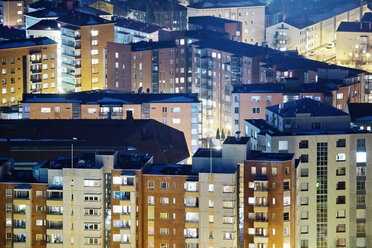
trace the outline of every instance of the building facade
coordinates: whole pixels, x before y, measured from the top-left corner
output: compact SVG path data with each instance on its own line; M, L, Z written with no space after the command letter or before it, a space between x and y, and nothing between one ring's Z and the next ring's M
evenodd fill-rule
M1 98L1 106L6 106L17 105L22 99L22 93L57 93L57 43L48 38L32 38L30 39L18 40L17 42L11 41L3 41L0 45L0 57L2 62L0 66L2 75Z
M192 4L187 7L187 17L200 16L213 16L221 18L228 19L241 22L242 24L241 31L242 29L241 37L241 41L245 43L256 44L261 45L265 40L265 5L261 3L253 1L243 1L237 2L232 1L227 4L223 3L215 3L204 2Z
M61 88L66 92L75 92L99 89L106 89L106 54L107 42L114 42L114 23L104 19L91 15L79 12L74 12L68 15L59 17L57 20L61 24L62 58L62 77Z

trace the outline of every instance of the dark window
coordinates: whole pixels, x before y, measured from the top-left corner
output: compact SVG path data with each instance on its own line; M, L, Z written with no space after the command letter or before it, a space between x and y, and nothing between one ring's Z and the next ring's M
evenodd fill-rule
M338 182L337 183L337 188L335 189L340 190L345 190L346 188L346 182L342 181Z
M308 140L301 140L299 144L299 148L302 149L308 148Z
M346 196L338 196L336 200L336 204L345 204L346 202Z
M304 163L308 163L308 154L302 154L300 158L301 162Z
M312 129L320 129L320 122L315 122L313 123L312 124Z
M284 213L283 217L284 215L284 221L289 221L290 220L289 213L287 212L285 213Z
M346 147L346 139L339 139L338 141L337 139L337 143L336 146L339 147Z
M308 172L310 171L306 168L302 169L301 170L301 177L308 177Z
M346 168L344 167L339 167L341 168L337 168L336 171L336 176L342 176L346 175Z
M289 181L285 181L284 184L284 190L290 190L290 185Z

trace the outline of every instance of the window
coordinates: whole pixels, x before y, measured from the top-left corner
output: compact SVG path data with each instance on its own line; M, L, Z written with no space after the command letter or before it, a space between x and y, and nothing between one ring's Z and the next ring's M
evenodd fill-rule
M365 195L357 195L357 204L364 205L365 205L366 201L365 200Z
M260 114L260 108L251 108L251 113L254 114Z
M98 49L92 49L91 51L91 55L98 55Z
M148 181L148 190L154 190L154 181Z
M224 239L227 240L232 240L233 238L233 233L229 232L225 232L224 235Z
M43 191L36 191L36 197L38 198L42 198L43 196Z
M160 213L160 219L163 220L168 220L169 216L168 213Z
M272 176L276 176L278 173L278 168L276 167L272 167Z
M164 205L168 205L169 203L169 198L167 197L161 197L160 200L160 204Z
M6 198L12 198L12 190L10 189L6 189Z
M272 101L272 96L266 96L266 101L267 103L271 103Z
M234 193L234 186L223 186L223 192L226 193Z
M100 185L100 180L84 180L84 186L87 187L100 187L101 183Z
M282 152L286 151L284 152L288 151L288 141L279 141L278 146L279 152Z
M301 184L301 191L308 191L309 187L309 184L306 182L302 183Z
M261 100L261 96L251 96L251 102L260 102Z
M304 220L309 218L309 212L307 211L302 211L301 214L301 219Z
M171 110L172 113L180 113L180 107L172 107Z
M43 226L43 220L36 220L36 226Z
M336 199L336 204L345 204L346 202L346 196L338 196Z
M91 32L91 36L94 37L99 35L99 31L97 30L92 30Z
M345 176L346 174L346 168L344 167L340 167L336 169L336 176Z
M346 188L346 182L344 181L341 181L337 182L337 184L336 189L339 190L345 190Z
M301 248L309 248L309 244L308 240L301 240Z
M309 169L308 168L305 168L301 169L301 177L308 177Z
M287 213L286 211L283 215L284 221L289 221L290 219L288 211Z
M254 175L256 174L256 167L251 167L251 174Z
M308 140L301 140L299 144L299 149L304 149L308 148Z
M173 119L171 120L172 124L180 124L181 123L181 119Z
M98 224L94 223L85 223L84 228L86 230L98 230Z
M346 154L344 153L338 153L336 156L336 161L339 162L346 161Z
M338 238L336 244L337 247L346 247L346 239L344 238Z
M36 234L36 240L38 241L42 241L43 239L43 234Z
M357 233L365 233L366 232L365 223L357 223Z
M167 228L160 228L160 235L169 235L169 229Z
M340 233L341 232L345 232L346 230L346 225L344 224L338 224L336 228L336 232Z
M357 185L355 186L357 186L357 190L363 190L364 192L365 188L365 181L357 181Z
M2 75L5 75L6 73L6 69L2 69Z
M12 204L10 203L6 203L6 213L12 213Z
M92 64L95 65L99 63L99 60L97 59L92 59Z
M284 181L284 184L283 184L285 192L287 190L290 190L290 182L288 181Z
M308 157L309 159L308 154L302 154L300 157L301 163L308 163Z
M301 197L300 202L301 205L308 205L308 197Z
M336 98L338 100L342 100L343 98L343 93L337 93Z
M336 145L336 147L346 147L346 139L338 139Z
M346 210L338 210L337 213L336 217L339 218L345 218L346 216Z
M168 186L169 188L168 182L161 182L160 185L160 189L168 189Z
M307 234L309 230L309 229L308 225L302 225L301 228L301 234Z

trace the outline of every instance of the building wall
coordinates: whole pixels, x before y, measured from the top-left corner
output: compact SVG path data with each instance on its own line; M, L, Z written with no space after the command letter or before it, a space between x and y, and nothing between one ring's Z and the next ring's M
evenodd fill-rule
M232 8L228 7L224 8L212 8L198 9L187 7L187 16L214 16L231 20L240 21L242 24L242 32L241 34L242 38L242 42L253 44L260 44L265 41L265 6L252 6L250 7L242 7Z
M296 224L295 220L296 212L296 173L294 160L288 161L244 161L244 191L244 247L248 248L252 243L257 247L265 243L267 247L295 247L296 229ZM288 188L284 189L284 182L289 183ZM273 174L273 168L277 169L277 175ZM288 218L284 220L284 213L288 213ZM262 203L258 201L258 198L265 199ZM256 201L250 204L249 200ZM266 168L266 173L262 170Z
M25 47L10 49L0 49L0 58L2 62L0 66L2 75L1 98L0 106L6 106L15 105L22 100L22 93L58 93L57 82L57 47L55 43L51 45L48 45Z
M24 16L23 16L25 9L24 5L24 1L19 0L21 1L2 1L2 6L3 25L15 26L19 26L24 25Z

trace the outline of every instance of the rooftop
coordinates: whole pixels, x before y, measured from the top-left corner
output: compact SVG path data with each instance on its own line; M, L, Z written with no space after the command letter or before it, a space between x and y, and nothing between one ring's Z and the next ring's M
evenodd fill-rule
M60 103L69 102L87 104L131 104L154 103L195 103L199 102L197 94L139 94L123 93L112 91L87 91L83 92L63 94L23 94L23 103L42 103L40 102L48 103Z
M241 56L252 57L266 55L270 53L278 53L278 51L273 50L269 48L266 48L261 46L253 45L245 43L233 41L225 39L202 39L204 40L197 41L193 43L192 44L201 48L206 48L218 50L222 51Z
M46 8L50 8L52 4L52 2L51 1L43 0L38 0L40 1L36 1L28 5L29 8L38 9Z
M69 25L78 26L89 26L106 24L113 23L113 22L107 20L102 18L98 17L95 15L88 14L76 11L71 11L65 15L58 18L57 20L62 23Z
M151 158L152 157L147 154L143 154L127 153L119 153L118 156L117 163L114 168L114 169L127 170L137 170L141 169L148 163Z
M366 12L363 16L361 20L361 22L372 22L372 12Z
M25 30L21 30L8 26L6 26L0 25L0 39L13 40L25 39L26 37L26 32Z
M208 157L208 158L212 156L212 157L217 158L221 158L222 156L222 149L212 148L199 148L198 149L194 154L193 157ZM211 149L212 149L212 153L211 150Z
M73 137L77 137L77 141L74 147L76 154L83 152L110 151L115 150L123 152L140 153L144 153L153 156L155 163L177 163L183 160L189 156L188 149L183 132L151 119L143 120L134 119L124 120L97 119L99 120L76 119L71 120L0 120L0 156L11 156L18 162L24 161L28 162L53 159L56 157L70 156Z
M234 136L228 136L225 140L223 144L247 144L250 139L250 137L241 137L237 138Z
M179 176L186 175L197 175L196 173L192 173L192 165L184 164L153 164L146 166L143 171L143 174L152 175L181 175Z
M0 49L9 49L14 48L27 47L44 45L48 45L57 44L56 42L46 37L41 37L37 38L31 38L19 40L9 40L0 42Z
M225 0L223 1L218 1L210 2L206 1L193 4L186 6L189 8L201 9L216 8L229 8L240 7L259 6L264 6L266 5L257 1L251 0L233 0L229 1Z
M170 48L176 48L176 46L175 41L171 40L172 41L161 41L157 42L149 41L143 41L135 43L131 43L130 45L131 47L131 51L140 51L157 49Z
M39 10L24 14L26 16L27 16L40 19L42 18L55 19L65 14L66 13L66 9L62 7L53 8L49 7L51 8L47 8Z
M193 16L188 18L188 23L198 25L218 26L224 26L225 24L232 23L240 23L240 22L232 20L222 18L211 16Z
M94 8L87 6L83 7L79 7L74 9L74 10L84 13L92 15L100 16L107 15L111 15L110 13Z
M323 12L311 13L307 13L304 15L294 17L290 17L285 20L284 22L299 29L302 29L309 26L314 24L328 19L338 15L356 8L360 7L359 5L352 3L348 2L350 3L343 3L334 7L325 9L324 10Z
M348 114L349 112L352 121L372 121L372 103L348 103L347 110L348 108Z
M60 30L60 28L57 21L55 20L45 20L45 19L40 21L28 28L28 30L43 30L52 31L52 30L56 31Z
M330 92L337 89L337 87L335 84L331 84L313 83L299 84L299 88L294 88L284 83L265 83L261 84L246 84L234 86L233 93L319 93L323 93Z
M372 31L372 23L370 22L368 23L364 22L341 22L337 30L337 32L356 32L371 33Z
M348 114L334 107L324 103L307 98L303 98L298 100L289 102L282 104L275 105L265 108L271 111L276 114L282 117L295 117L299 114L310 114L310 116L348 116Z
M146 33L152 33L162 29L160 26L154 24L146 23L128 18L113 18L113 21L116 21L115 26L122 27L128 29L135 30Z
M293 159L294 155L295 154L289 153L268 153L251 151L247 154L247 156L246 160L249 161L288 161Z

